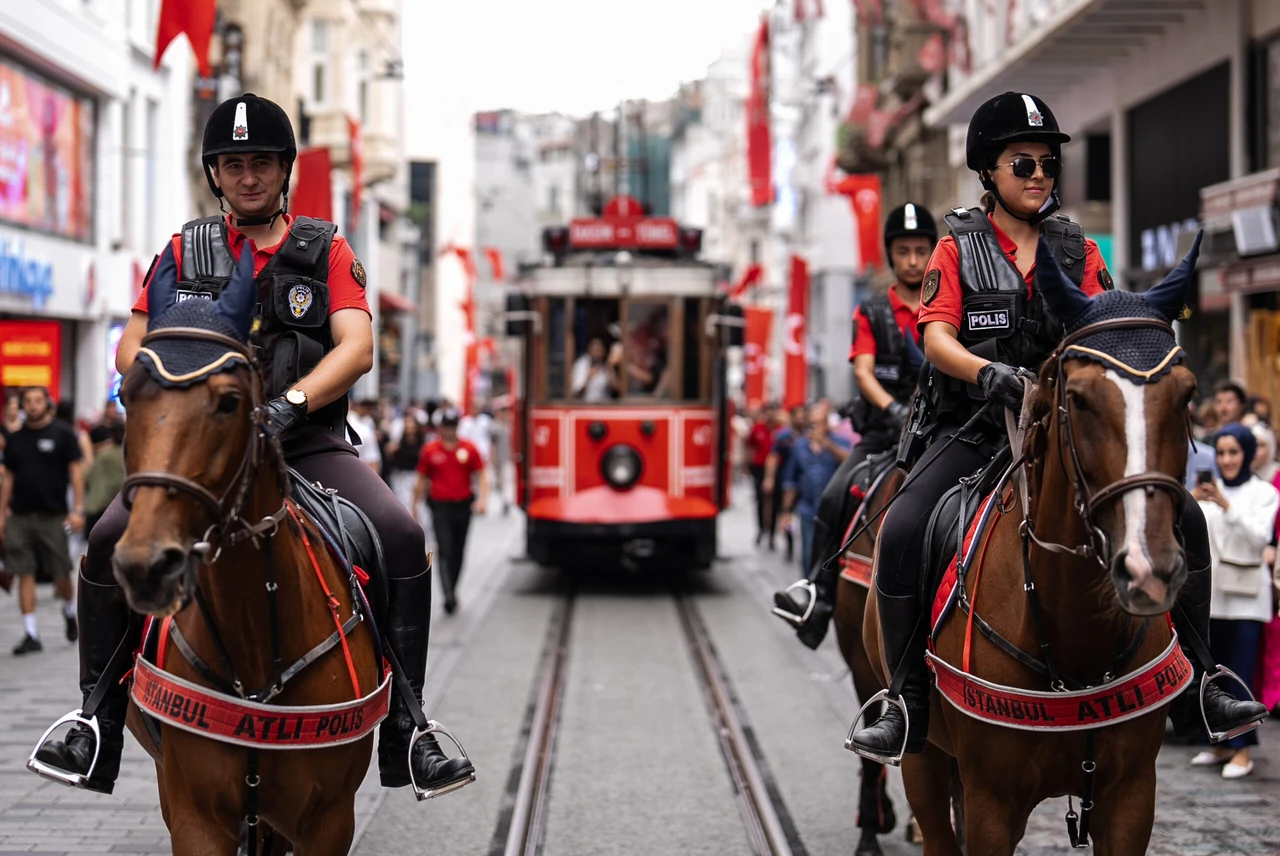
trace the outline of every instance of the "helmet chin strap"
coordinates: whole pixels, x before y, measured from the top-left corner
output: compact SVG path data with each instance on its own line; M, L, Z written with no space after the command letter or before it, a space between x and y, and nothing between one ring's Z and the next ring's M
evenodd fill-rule
M288 193L286 189L283 193L283 200L281 206L272 214L268 216L264 216L245 218L239 218L233 216L234 224L237 228L246 227L252 227L266 225L273 227L276 220L287 212L288 202ZM221 208L222 199L219 197L219 203Z

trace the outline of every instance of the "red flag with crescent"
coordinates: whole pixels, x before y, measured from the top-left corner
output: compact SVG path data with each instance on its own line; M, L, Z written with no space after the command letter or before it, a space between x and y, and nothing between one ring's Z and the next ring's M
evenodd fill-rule
M766 398L767 378L767 364L770 336L773 320L772 310L751 306L745 308L744 371L744 393L747 401L762 401Z
M769 25L767 16L762 17L750 57L749 74L750 88L745 103L747 130L746 149L751 202L754 207L763 207L771 204L774 196L771 159L772 149L769 109L768 80L769 44Z
M835 191L849 197L855 220L861 266L865 269L870 266L881 266L883 262L881 239L881 184L878 174L855 174L847 176L834 184Z
M209 48L216 21L216 0L163 0L158 19L153 68L159 68L166 49L179 34L186 34L196 59L200 74L205 77L211 76L211 68L209 60Z
M793 255L791 261L788 308L784 328L785 382L783 405L788 408L805 403L807 396L806 330L808 301L809 277L807 262L801 256Z

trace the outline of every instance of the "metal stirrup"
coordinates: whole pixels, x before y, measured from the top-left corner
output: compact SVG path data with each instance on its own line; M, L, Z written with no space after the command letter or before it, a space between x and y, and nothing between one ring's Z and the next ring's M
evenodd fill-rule
M1262 720L1269 715L1265 713L1261 717L1226 731L1218 732L1213 731L1209 725L1205 703L1206 691L1209 684L1220 677L1229 677L1242 687L1250 702L1257 702L1248 686L1234 671L1218 663L1215 670L1212 674L1205 672L1202 676L1199 691L1200 712L1211 743L1218 743L1241 735L1258 728Z
M899 767L906 752L906 748L910 732L910 717L907 707L900 697L892 697L888 689L880 691L868 700L859 711L850 727L844 746L848 750L868 759L884 765ZM891 756L867 750L857 745L853 740L858 725L869 708L881 700L902 710L905 725L903 745L895 756Z
M464 778L433 788L422 788L417 781L412 762L412 751L417 742L428 734L441 734L457 748L460 758L470 763L469 757L459 741L445 728L434 720L428 720L426 729L415 728L410 740L408 749L410 782L416 797L420 801L431 799L457 790L477 780L474 771Z
M793 613L774 605L772 613L799 628L804 626L812 614L817 599L816 588L810 580L804 579L791 584L783 592L789 596L792 591L802 590L807 592L809 599L803 614L798 617Z
M101 745L101 734L96 715L88 718L82 715L83 709L78 709L63 716L53 723L44 733L29 756L26 766L28 770L50 780L70 787L86 788L96 768ZM94 747L93 756L88 770L84 773L69 772L45 763L37 758L38 751L58 728L69 723L84 725L92 732L94 739Z

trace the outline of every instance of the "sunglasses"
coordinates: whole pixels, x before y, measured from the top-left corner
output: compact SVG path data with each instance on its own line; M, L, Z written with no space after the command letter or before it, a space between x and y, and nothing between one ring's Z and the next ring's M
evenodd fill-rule
M1045 178L1056 179L1061 175L1061 161L1055 157L1046 157L1038 161L1030 157L1015 157L1007 164L996 164L996 168L1007 165L1011 167L1014 176L1025 179L1030 178L1035 174L1037 165L1042 169Z

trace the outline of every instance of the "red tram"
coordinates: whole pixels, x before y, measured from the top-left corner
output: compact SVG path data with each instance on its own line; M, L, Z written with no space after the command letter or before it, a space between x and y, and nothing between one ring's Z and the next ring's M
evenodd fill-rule
M553 566L605 552L631 561L653 557L707 567L716 555L716 516L726 505L730 478L728 421L730 405L725 390L726 348L742 345L741 310L725 304L713 267L696 259L701 243L701 230L682 228L670 218L645 217L635 199L622 195L610 201L602 218L582 219L544 230L543 243L549 262L523 272L519 292L508 297L507 332L522 341L521 386L513 436L516 453L518 495L527 517L527 553L532 560Z

